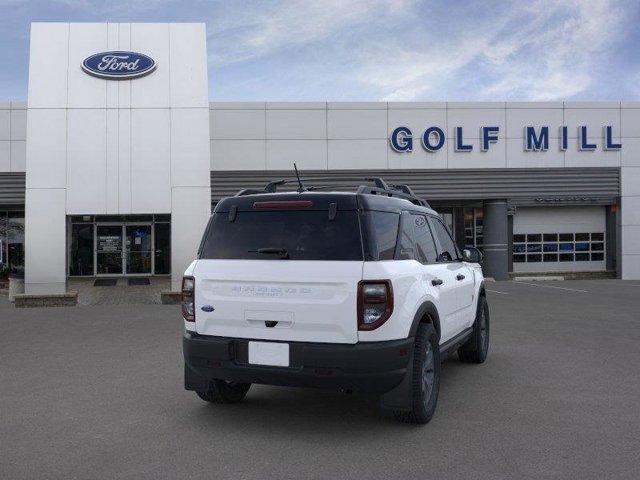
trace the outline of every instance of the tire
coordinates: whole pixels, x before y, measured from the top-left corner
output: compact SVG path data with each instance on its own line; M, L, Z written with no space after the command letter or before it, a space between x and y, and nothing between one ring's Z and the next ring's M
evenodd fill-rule
M488 353L489 345L490 322L489 309L485 296L479 296L476 318L473 327L472 336L458 350L459 359L463 362L480 364L485 361Z
M437 333L431 324L421 323L417 331L414 345L411 393L411 403L412 407L410 411L394 411L395 418L406 423L419 424L425 424L429 422L435 413L438 398L441 366L439 344Z
M203 391L196 391L196 394L203 400L211 403L222 404L231 404L241 402L245 397L251 385L250 383L241 383L229 382L222 380L214 380L210 382L209 390Z

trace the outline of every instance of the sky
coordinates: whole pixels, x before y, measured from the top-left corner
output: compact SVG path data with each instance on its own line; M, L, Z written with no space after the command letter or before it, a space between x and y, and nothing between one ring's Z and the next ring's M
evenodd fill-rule
M210 101L463 101L640 100L640 1L636 0L423 1L397 0L234 1L112 0L56 0L48 1L0 0L0 100L26 100L28 75L29 24L33 21L112 22L206 22L207 28Z

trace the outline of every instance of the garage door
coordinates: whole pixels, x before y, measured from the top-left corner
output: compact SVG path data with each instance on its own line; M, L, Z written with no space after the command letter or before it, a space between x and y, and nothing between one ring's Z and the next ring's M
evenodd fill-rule
M584 271L606 271L606 214L605 207L597 206L588 207L518 207L513 222L513 272L561 272Z

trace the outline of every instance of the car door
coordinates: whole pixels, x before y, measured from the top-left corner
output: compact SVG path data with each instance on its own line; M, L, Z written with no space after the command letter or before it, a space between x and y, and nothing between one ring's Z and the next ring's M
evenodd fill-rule
M429 220L436 242L438 250L437 259L437 263L444 266L451 274L454 284L456 303L456 307L452 322L453 326L452 336L456 335L469 326L469 322L470 316L469 312L473 303L474 287L474 277L472 269L462 261L460 254L450 233L442 221L438 218L430 216Z
M455 334L458 305L455 274L446 264L437 262L437 247L426 215L413 213L409 217L413 227L413 234L415 246L415 259L421 263L423 281L426 292L431 292L436 300L440 318L441 335L440 342L445 342Z

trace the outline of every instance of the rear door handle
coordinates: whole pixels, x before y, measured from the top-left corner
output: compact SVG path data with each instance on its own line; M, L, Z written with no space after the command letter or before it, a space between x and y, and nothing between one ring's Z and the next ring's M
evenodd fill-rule
M461 274L458 274L456 277L457 280L460 281L465 279L465 275Z
M438 286L443 284L443 280L436 278L437 279L433 279L431 282L433 286Z

